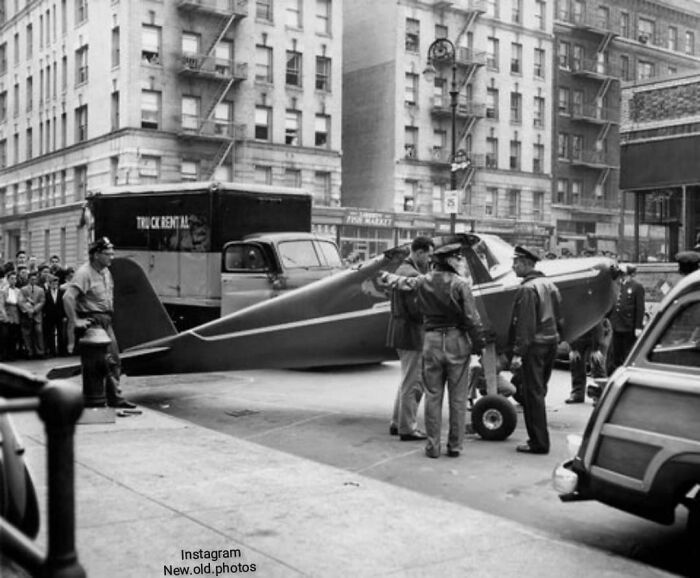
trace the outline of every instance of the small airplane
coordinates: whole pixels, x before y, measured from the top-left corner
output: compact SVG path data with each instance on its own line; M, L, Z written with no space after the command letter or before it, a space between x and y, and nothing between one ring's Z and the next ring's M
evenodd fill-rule
M396 358L396 353L385 342L390 310L388 298L378 279L381 271L393 272L408 254L410 246L406 244L389 250L349 269L267 301L259 303L181 333L177 332L140 267L129 259L115 259L111 267L115 283L115 334L122 350L122 372L132 376L272 368L305 368L375 363ZM495 338L496 351L502 351L506 345L513 298L520 281L512 270L513 247L494 235L468 233L433 238L436 247L456 242L462 245L474 284L474 292L483 323ZM613 307L615 296L615 269L613 261L606 258L582 258L540 261L537 266L559 287L564 305L564 340L570 341L594 326ZM54 368L47 376L52 378L70 375L61 368Z

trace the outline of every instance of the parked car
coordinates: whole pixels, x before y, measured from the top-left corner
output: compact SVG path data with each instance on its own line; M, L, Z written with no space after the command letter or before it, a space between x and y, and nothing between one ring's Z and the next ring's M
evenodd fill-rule
M663 524L673 524L677 505L682 504L689 508L688 531L700 536L700 270L682 279L665 298L636 343L626 361L608 380L587 425L574 458L558 466L553 473L553 481L562 501L595 500L644 518Z

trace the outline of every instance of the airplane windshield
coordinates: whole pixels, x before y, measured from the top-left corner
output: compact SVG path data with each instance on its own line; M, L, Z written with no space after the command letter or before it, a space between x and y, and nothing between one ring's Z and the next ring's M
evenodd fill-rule
M491 275L494 280L499 278L511 271L512 265L512 257L515 250L510 245L498 237L492 236L483 236L472 248Z

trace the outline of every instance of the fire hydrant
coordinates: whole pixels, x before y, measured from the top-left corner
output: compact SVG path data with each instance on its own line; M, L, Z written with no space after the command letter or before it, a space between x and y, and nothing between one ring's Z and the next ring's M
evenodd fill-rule
M84 335L80 340L80 347L82 371L84 407L105 407L107 402L106 395L105 380L108 374L107 347L112 342L107 332L102 327L89 327Z

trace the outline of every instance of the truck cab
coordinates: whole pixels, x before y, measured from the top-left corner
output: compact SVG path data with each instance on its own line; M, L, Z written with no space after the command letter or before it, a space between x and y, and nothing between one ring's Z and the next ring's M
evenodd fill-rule
M221 316L225 315L291 290L296 289L341 270L343 267L337 247L331 240L308 233L269 233L248 235L242 241L233 241L225 244L222 253L221 292Z

